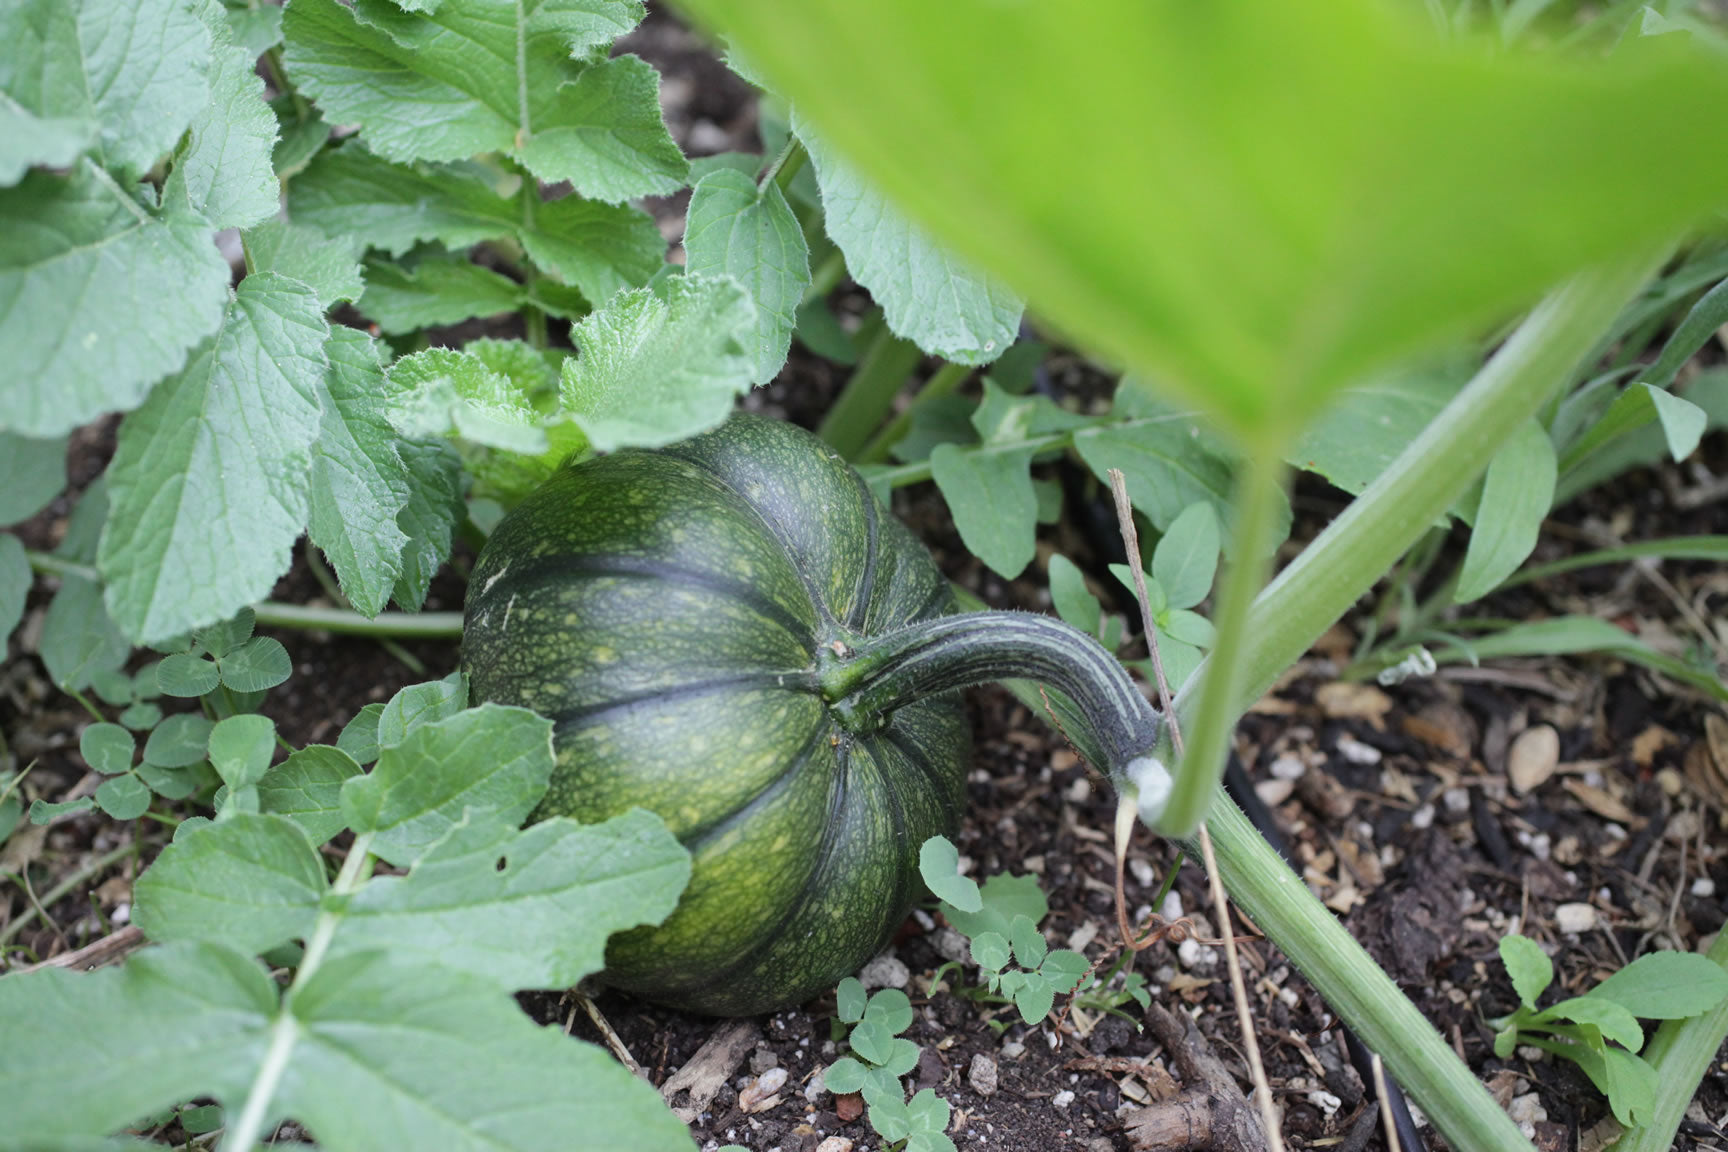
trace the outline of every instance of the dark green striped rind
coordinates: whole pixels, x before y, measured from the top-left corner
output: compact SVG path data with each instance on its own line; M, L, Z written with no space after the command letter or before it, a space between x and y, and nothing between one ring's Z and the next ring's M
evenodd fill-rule
M847 645L952 609L947 586L916 539L878 506L857 474L810 434L777 422L738 416L710 434L661 451L624 451L563 469L500 524L471 575L463 658L475 699L528 706L554 720L558 765L539 814L599 821L639 805L658 813L694 854L693 880L667 923L616 937L608 951L607 979L644 997L695 1011L745 1015L796 1003L835 985L883 945L918 895L917 856L922 840L957 826L969 740L961 703L951 695L900 706L872 731L846 732L819 694L818 652L837 642Z

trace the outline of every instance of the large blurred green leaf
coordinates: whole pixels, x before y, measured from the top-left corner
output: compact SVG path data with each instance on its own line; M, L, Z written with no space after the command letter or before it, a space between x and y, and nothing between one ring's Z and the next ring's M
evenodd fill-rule
M774 3L769 0L685 0L904 208L970 257L1003 275L1043 315L1098 352L1159 376L1238 430L1289 434L1338 387L1397 356L1523 304L1569 271L1664 239L1728 200L1728 120L1699 113L1728 101L1728 69L1698 57L1677 37L1654 38L1606 60L1583 62L1435 39L1418 12L1366 0L1300 5L1101 0L1079 17L1069 6L984 0Z

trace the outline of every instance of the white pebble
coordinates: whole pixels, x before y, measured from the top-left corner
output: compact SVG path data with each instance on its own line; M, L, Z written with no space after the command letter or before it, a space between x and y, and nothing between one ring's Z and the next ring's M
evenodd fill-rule
M1070 1090L1064 1089L1055 1094L1052 1098L1051 1102L1053 1106L1060 1109L1064 1109L1071 1105L1075 1098L1075 1093Z
M995 1061L983 1053L975 1053L971 1059L967 1076L968 1084L981 1095L987 1097L994 1095L998 1087L998 1069Z
M1445 791L1442 798L1447 811L1454 814L1461 814L1467 812L1470 807L1470 802L1468 790L1464 788L1452 788Z
M1167 920L1177 920L1182 918L1184 914L1184 909L1180 893L1173 888L1166 896L1159 909L1160 914Z
M1306 1099L1320 1109L1325 1115L1329 1117L1335 1114L1341 1106L1341 1099L1332 1093L1322 1090L1317 1090L1306 1093Z
M1004 1058L1014 1060L1018 1059L1025 1053L1025 1045L1017 1040L1012 1040L1003 1044L1001 1051Z
M858 979L866 989L895 988L904 988L910 980L910 972L906 964L890 953L883 953L872 960L859 972Z
M1699 877L1691 886L1691 894L1698 897L1709 897L1714 895L1715 889L1714 881L1708 877Z
M1286 753L1276 758L1269 767L1269 773L1274 779L1293 780L1301 778L1307 770L1306 762L1300 757L1292 753Z
M1136 882L1142 887L1150 887L1154 883L1155 875L1151 865L1145 860L1138 858L1128 860L1128 866Z
M1191 969L1196 967L1209 968L1216 964L1216 955L1213 949L1190 938L1183 941L1178 945L1178 960L1184 967Z
M1341 756L1347 761L1355 764L1370 765L1379 763L1382 758L1381 750L1346 735L1338 739L1336 747Z
M1585 932L1595 927L1597 920L1595 909L1588 903L1575 902L1558 905L1554 913L1556 926L1561 933L1573 934Z
M1410 821L1412 827L1419 831L1428 829L1433 823L1435 816L1435 810L1431 804L1423 804L1412 813Z

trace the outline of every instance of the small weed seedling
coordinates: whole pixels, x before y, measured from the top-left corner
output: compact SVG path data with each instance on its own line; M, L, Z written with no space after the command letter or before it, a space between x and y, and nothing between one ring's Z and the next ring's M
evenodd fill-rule
M868 996L858 979L848 977L838 985L836 1033L843 1034L850 1025L849 1043L852 1053L832 1063L824 1076L826 1087L835 1094L861 1093L869 1107L868 1121L889 1148L911 1152L955 1152L955 1146L944 1133L950 1117L950 1105L927 1088L907 1101L899 1078L915 1069L920 1056L918 1045L898 1035L911 1025L914 1016L908 996L896 989L881 989Z
M1676 952L1654 952L1638 958L1582 996L1572 997L1539 1011L1535 1004L1554 979L1552 963L1536 942L1518 934L1501 939L1499 950L1521 1004L1513 1014L1495 1021L1495 1055L1506 1060L1520 1044L1539 1048L1577 1063L1607 1098L1617 1121L1627 1126L1646 1122L1654 1105L1658 1082L1656 1070L1638 1055L1644 1038L1639 1019L1684 1019L1710 1010L1728 996L1728 973L1702 955Z
M1055 995L1072 992L1088 971L1089 964L1081 953L1065 949L1051 950L1037 925L1048 912L1048 904L1034 877L1001 874L988 879L982 887L958 873L958 852L944 837L932 837L921 848L920 868L926 883L939 900L944 917L970 941L972 959L980 968L986 982L980 989L961 989L958 994L1013 1003L1026 1023L1034 1026L1052 1011ZM955 963L938 970L935 979L939 981L944 972Z

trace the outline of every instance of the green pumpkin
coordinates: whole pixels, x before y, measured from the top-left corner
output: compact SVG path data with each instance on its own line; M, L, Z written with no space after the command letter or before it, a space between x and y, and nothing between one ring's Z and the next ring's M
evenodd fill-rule
M676 912L662 925L615 936L607 952L606 980L648 999L699 1013L750 1014L792 1005L830 988L882 948L922 891L916 860L926 837L955 832L963 800L970 737L962 703L951 691L865 712L841 706L834 671L871 639L951 612L951 593L920 542L881 508L857 473L813 436L788 424L739 416L710 433L662 450L628 450L565 467L501 522L471 573L463 658L475 699L528 707L554 720L557 768L539 813L599 822L637 806L656 812L694 856L692 879Z

